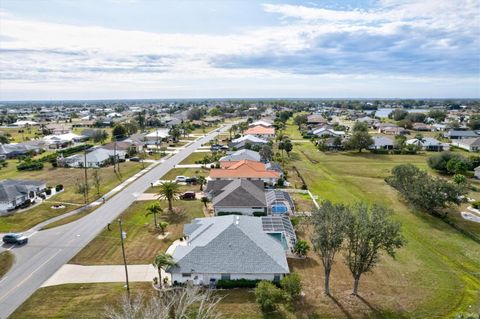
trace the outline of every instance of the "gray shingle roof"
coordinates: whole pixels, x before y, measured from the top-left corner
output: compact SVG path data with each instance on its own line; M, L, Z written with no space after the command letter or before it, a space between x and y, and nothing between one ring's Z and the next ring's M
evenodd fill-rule
M242 150L239 150L229 155L220 158L220 161L235 161L246 160L261 161L261 157L259 153L251 150L247 150L246 149Z
M288 264L286 258L285 251L280 242L264 232L261 218L246 216L230 216L225 216L206 218L198 218L193 221L194 227L186 226L187 233L189 237L187 246L177 246L173 254L177 266L170 268L169 273L245 273L280 274L289 273Z
M27 195L31 191L36 189L46 183L41 181L25 180L2 180L0 183L0 201L11 201L22 195Z
M263 181L259 180L254 181L243 179L236 179L231 181L225 186L224 186L221 192L213 198L213 205L221 207L248 207L259 206L266 207L266 202L265 191L263 187Z

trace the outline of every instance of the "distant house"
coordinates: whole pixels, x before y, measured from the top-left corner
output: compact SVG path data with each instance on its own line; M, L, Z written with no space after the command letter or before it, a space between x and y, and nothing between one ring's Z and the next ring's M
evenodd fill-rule
M71 132L71 125L70 125L63 123L54 123L46 125L46 129L49 131L54 135L67 134Z
M371 149L379 150L380 149L390 150L393 149L394 145L394 141L390 138L382 136L376 136L372 137L374 143L373 144L370 148Z
M325 124L329 121L322 116L323 115L317 114L313 114L308 116L307 117L307 124L312 125Z
M412 125L412 129L416 131L430 131L434 130L432 126L424 123L413 123Z
M54 149L63 148L75 143L81 142L87 140L88 138L87 136L79 135L72 133L65 133L67 134L51 135L47 136L42 139L48 144L49 149Z
M30 154L37 154L41 152L42 151L42 147L34 145L31 145L25 142L26 143L10 144L0 144L0 155L5 157L6 158L16 158L14 157Z
M113 161L114 157L117 157L117 160L125 159L126 152L121 150L114 151L112 150L101 148L97 148L86 154L86 160L84 154L78 154L65 158L59 160L63 166L74 167L78 168L81 167L86 167L97 168L102 167L108 165Z
M261 126L266 127L271 127L274 125L270 122L262 120L257 120L259 121L252 122L250 125L249 123L249 127Z
M229 147L232 148L239 150L237 149L242 149L246 148L247 145L254 146L254 145L261 146L268 144L268 141L264 139L251 135L245 135L241 137L233 140L229 143Z
M229 180L243 178L243 179L260 180L268 184L276 184L281 175L278 171L268 169L264 163L254 161L246 160L235 162L221 162L221 168L215 169L210 170L209 179L218 179Z
M275 129L272 127L266 127L261 125L257 125L257 126L250 127L243 133L247 135L252 135L261 138L266 139L270 139L274 137L275 135Z
M471 138L480 137L480 134L474 131L468 130L463 131L459 130L451 130L446 133L445 132L445 137L453 140L456 139L462 139Z
M151 145L153 144L160 143L161 141L166 139L170 137L169 130L170 129L158 129L145 135L145 141L146 143Z
M206 218L195 218L192 223L184 225L184 233L187 238L176 247L172 255L176 265L166 270L171 276L173 285L188 282L198 285L213 285L219 280L234 280L238 279L279 281L290 272L286 257L286 253L289 247L284 228L276 231L275 227L278 223L269 222L257 217L228 215Z
M19 120L14 123L13 123L8 126L16 127L20 127L35 126L40 124L34 121L24 120Z
M319 137L343 137L345 136L345 132L343 131L338 131L331 129L323 127L312 131L313 134Z
M403 135L408 134L408 130L405 129L394 125L389 125L391 126L386 126L382 127L379 129L379 133L381 133L391 135Z
M213 181L211 188L211 192L215 194L212 199L215 215L229 214L233 213L245 215L267 215L267 205L263 181L259 180L236 179L234 180L227 180Z
M473 152L480 151L480 137L474 137L472 138L465 138L457 139L452 141L451 145L454 146Z
M427 151L442 151L449 148L448 144L444 143L441 142L434 138L426 137L422 139L410 139L406 141L407 146L408 145L415 145L420 148Z
M143 144L141 143L131 141L127 140L122 140L124 141L113 142L103 145L102 148L112 151L123 151L127 154L135 153L141 151L143 148Z
M257 152L251 150L243 149L234 152L219 159L220 162L232 162L244 160L250 160L260 162L261 160L261 155Z
M44 191L46 187L46 183L42 181L26 180L2 180L0 183L0 214L13 210L24 204L28 201L34 201L40 193Z
M476 167L474 170L474 174L475 178L480 179L480 166Z

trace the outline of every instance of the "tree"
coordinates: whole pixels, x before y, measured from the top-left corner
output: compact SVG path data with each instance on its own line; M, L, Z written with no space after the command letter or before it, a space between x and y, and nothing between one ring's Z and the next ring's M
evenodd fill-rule
M190 121L195 120L200 120L203 115L203 111L197 107L193 107L195 108L191 108L187 113L187 117Z
M10 142L9 138L5 135L1 134L3 135L0 135L0 144L9 144Z
M273 153L272 149L270 145L265 145L260 149L259 153L262 159L262 160L266 162L271 161L272 157L273 157Z
M97 192L97 195L100 196L100 192L101 182L102 180L100 175L98 171L98 169L94 169L92 175L91 175L93 180L93 184Z
M127 132L127 135L131 135L137 133L138 129L138 125L135 121L132 121L125 123L124 126Z
M175 266L176 264L172 256L166 253L160 253L155 257L153 262L153 266L157 268L159 277L158 283L160 288L163 288L163 282L161 272L162 269L165 270L165 268Z
M310 247L306 241L302 240L298 240L295 245L294 250L294 252L298 255L302 257L306 256L308 252L310 249Z
M206 178L203 176L199 176L197 179L197 180L200 185L200 191L203 191L203 187L206 181Z
M352 131L355 132L368 132L368 126L366 122L357 122L359 121L355 122Z
M437 123L440 123L444 121L447 115L447 112L442 110L437 110L433 109L429 111L428 115L429 117L434 119Z
M408 114L409 113L405 110L401 109L396 109L389 114L389 118L393 119L395 121L399 121L405 119Z
M268 281L260 281L255 289L255 295L256 301L260 306L261 310L266 313L275 311L278 303L279 303L284 299L284 295L283 291Z
M478 115L474 116L471 116L468 122L468 127L472 130L479 130L480 128L480 116Z
M359 153L360 151L361 153L363 149L366 149L371 146L374 142L372 138L367 132L363 131L355 131L348 141L347 145L348 145L350 149L357 149Z
M464 174L469 170L469 166L463 158L460 158L456 157L458 158L453 158L448 161L446 166L448 173L453 174Z
M464 158L464 157L457 153L454 153L446 151L438 154L436 154L428 158L427 163L429 167L433 169L441 172L447 174L452 173L452 172L448 170L447 165L452 159L459 160L466 162L468 160ZM452 170L454 167L454 161L451 165L450 163Z
M160 182L159 197L160 199L169 201L168 202L168 209L171 213L173 210L172 202L178 199L181 193L180 189L180 185L175 182L170 182L166 181L161 183Z
M169 225L169 223L165 221L160 221L158 224L158 228L159 228L162 235L165 234L165 231Z
M307 123L308 118L307 114L298 114L300 115L296 115L294 119L294 123L300 128L302 125Z
M130 298L126 295L118 302L114 306L110 305L106 307L104 318L109 319L181 319L189 318L200 319L217 319L222 318L221 313L217 310L217 306L221 298L215 296L212 290L205 289L195 286L188 285L185 287L176 287L172 289L163 291L159 294L152 294L147 300L143 295L139 294L134 298Z
M288 158L291 155L289 155L293 148L293 145L290 140L286 140L284 143L284 149L287 153Z
M154 227L157 228L159 227L157 223L157 214L158 214L164 211L163 210L158 203L151 203L147 208L147 212L144 216L153 215L154 223Z
M124 125L120 124L116 124L113 129L112 132L112 140L120 140L126 137L127 135L127 130Z
M395 251L404 245L405 241L401 233L401 225L397 222L391 220L389 216L393 213L384 207L376 205L369 207L364 204L357 204L352 207L353 213L349 215L348 221L346 224L346 245L345 262L349 269L354 279L354 284L352 294L357 296L359 283L362 274L373 270L379 261L381 252L385 252L394 259Z
M406 144L406 140L407 140L406 136L402 135L396 135L395 137L394 144L394 148L399 150L403 150L405 148Z
M181 136L182 135L180 129L178 127L174 126L169 130L169 134L173 139L174 142L177 142Z
M330 295L330 275L336 253L341 250L345 235L345 231L348 220L348 211L347 207L341 204L333 204L329 201L325 201L313 214L311 218L314 229L311 237L311 241L313 245L314 251L318 253L321 258L324 267L325 281L324 291L326 295Z
M207 203L208 203L211 201L207 198L209 197L205 197L205 196L201 198L201 201L204 205L206 209L207 207Z
M280 284L281 288L293 299L297 298L300 294L302 289L302 285L300 276L296 273L292 273L288 275L281 279Z

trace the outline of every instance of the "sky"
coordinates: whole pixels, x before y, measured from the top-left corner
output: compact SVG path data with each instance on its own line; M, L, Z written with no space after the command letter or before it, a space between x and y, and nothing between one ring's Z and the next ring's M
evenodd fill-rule
M63 0L0 0L0 100L37 100L163 98L480 98L480 0L380 0L266 1L104 0L67 1Z

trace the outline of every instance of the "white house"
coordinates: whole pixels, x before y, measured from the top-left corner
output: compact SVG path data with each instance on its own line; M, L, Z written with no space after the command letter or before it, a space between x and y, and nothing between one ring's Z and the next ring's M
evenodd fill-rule
M38 194L44 191L46 187L46 183L42 181L26 180L2 180L0 183L0 214L13 210L19 206L23 204L29 200L33 201L37 198Z
M471 152L480 151L480 137L475 137L473 138L467 138L452 140L452 141L451 145L464 149Z
M176 247L172 255L177 265L166 270L172 277L172 284L190 282L197 285L209 285L221 279L226 280L234 280L238 279L278 281L290 272L285 253L289 250L288 240L282 232L272 233L269 229L265 229L263 218L246 216L229 215L206 218L196 218L189 224L184 225L184 234L188 238Z
M117 160L121 160L125 159L126 152L121 150L112 150L101 148L96 148L90 152L85 155L83 154L78 154L65 158L61 160L64 166L73 167L85 167L98 168L110 164L115 155L117 158Z

